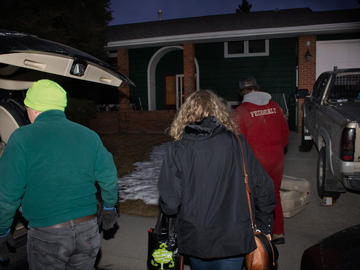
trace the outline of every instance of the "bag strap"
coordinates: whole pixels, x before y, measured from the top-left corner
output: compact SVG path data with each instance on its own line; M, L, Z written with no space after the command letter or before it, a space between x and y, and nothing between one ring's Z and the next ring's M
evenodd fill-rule
M175 217L173 216L168 216L168 230L170 238L176 238L175 225Z
M256 225L254 223L251 205L250 194L251 193L250 190L248 183L248 176L246 170L242 145L240 141L240 139L237 134L234 134L236 137L239 143L241 151L242 156L242 160L245 178L246 190L248 202L249 209L251 221L252 228L255 234L256 229ZM270 247L272 251L272 265L275 266L276 266L276 262L274 248L270 241L268 241Z
M161 230L166 230L166 233L171 237L175 237L176 234L175 229L175 217L166 215L166 214L161 211L160 212L160 213L155 226L154 231L156 234L163 233L165 232Z
M157 220L154 230L154 232L159 233L160 231L160 229L164 221L164 215L161 210Z
M236 134L234 134L238 141L240 147L242 158L242 162L244 173L245 179L246 191L248 203L249 210L251 222L251 225L254 232L256 231L256 226L253 219L253 216L251 204L250 193L251 193L250 188L248 182L248 175L246 169L245 162L242 145L239 136Z

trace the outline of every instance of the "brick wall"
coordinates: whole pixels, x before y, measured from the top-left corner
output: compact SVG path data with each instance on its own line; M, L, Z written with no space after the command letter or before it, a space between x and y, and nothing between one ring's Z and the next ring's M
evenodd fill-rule
M316 78L316 36L312 35L307 36L300 36L298 40L298 63L299 67L298 68L299 72L298 81L298 89L308 89L310 93ZM300 99L298 105L298 130L301 131L302 121L302 112L301 107L304 99ZM311 56L307 60L305 56L308 52Z
M162 110L158 111L119 111L99 112L95 119L90 120L89 127L95 131L100 134L115 134L120 132L125 133L138 133L157 134L164 133L165 131L170 125L176 113L176 110Z
M311 90L315 81L316 71L316 36L300 36L298 42L298 52L299 74L299 89L307 89ZM308 60L304 57L308 51L311 56Z
M119 48L117 51L117 67L120 73L124 74L125 76L129 77L129 66L128 49L126 48ZM130 104L129 100L130 94L130 89L128 84L124 83L118 88L119 94L119 109L125 111L130 110Z
M195 75L195 64L194 60L195 56L194 45L193 43L184 43L184 47L183 51L184 57L183 55L184 65L184 99L186 99L191 93L195 91L196 88L195 85L196 80Z

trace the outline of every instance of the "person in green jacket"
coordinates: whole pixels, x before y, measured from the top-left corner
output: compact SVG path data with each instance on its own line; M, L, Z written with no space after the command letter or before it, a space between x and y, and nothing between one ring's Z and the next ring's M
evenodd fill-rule
M19 207L24 217L29 223L27 250L29 268L38 270L47 269L94 269L95 260L100 247L99 228L96 215L98 202L96 195L97 191L96 184L100 187L104 208L101 217L102 229L108 230L114 227L118 217L115 205L118 199L117 171L111 154L107 151L98 135L89 129L67 119L64 112L67 104L66 92L59 84L50 80L38 80L28 90L24 101L31 124L19 128L13 132L0 159L0 261L5 261L9 258L6 243L10 236L10 230L16 211Z

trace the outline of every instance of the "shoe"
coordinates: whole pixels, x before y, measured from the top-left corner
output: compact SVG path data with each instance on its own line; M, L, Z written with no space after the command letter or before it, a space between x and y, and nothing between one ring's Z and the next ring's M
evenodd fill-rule
M271 242L276 245L285 244L285 239L283 234L273 234L272 236L272 240Z

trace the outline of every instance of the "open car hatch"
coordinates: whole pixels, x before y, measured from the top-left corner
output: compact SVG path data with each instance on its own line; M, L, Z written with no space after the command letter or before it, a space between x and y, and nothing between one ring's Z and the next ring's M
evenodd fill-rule
M4 149L10 136L15 129L28 123L25 107L22 100L17 100L15 92L21 96L25 90L31 87L37 76L44 73L71 79L75 79L98 83L109 86L119 87L123 83L127 83L134 86L133 82L107 63L77 49L55 42L39 38L36 36L12 31L0 30L0 157ZM24 73L31 74L24 77ZM32 72L21 72L27 70Z
M127 77L116 70L108 64L86 53L66 45L36 37L37 36L17 32L0 30L0 63L7 65L24 68L71 78L89 81L108 85L118 87L124 82L134 85ZM24 82L24 86L20 85L16 86L7 81L2 81L3 89L15 90L13 88L28 88L30 82Z

